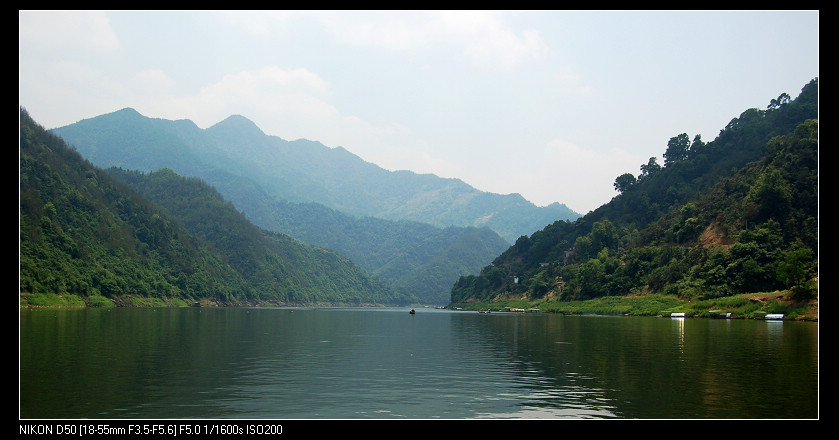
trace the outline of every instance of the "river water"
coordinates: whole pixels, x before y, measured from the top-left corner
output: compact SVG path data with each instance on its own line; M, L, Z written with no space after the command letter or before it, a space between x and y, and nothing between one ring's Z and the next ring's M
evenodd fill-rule
M599 316L566 316L542 313L480 313L419 308L412 316L406 308L118 308L114 309L28 309L20 311L20 417L24 419L586 419L817 419L819 415L818 323L768 321Z

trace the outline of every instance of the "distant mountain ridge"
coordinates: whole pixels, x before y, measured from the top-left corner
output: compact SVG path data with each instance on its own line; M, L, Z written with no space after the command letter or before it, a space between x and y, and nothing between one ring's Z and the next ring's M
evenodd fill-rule
M53 130L95 164L106 168L112 166L147 171L169 168L182 175L200 177L216 187L212 174L225 173L230 177L247 178L275 199L306 203L313 202L356 216L423 222L442 227L463 226L489 227L511 243L521 236L530 234L557 220L574 220L581 216L559 203L540 208L517 194L501 195L480 191L459 180L405 171L392 172L365 161L341 147L329 148L318 142L303 139L291 141L267 135L251 121L241 115L234 115L204 130L187 120L172 121L145 117L132 109L128 108Z
M477 272L509 245L490 228L454 227L441 228L424 223L407 221L393 221L369 217L353 217L316 203L294 204L287 202L279 202L272 205L275 210L267 216L275 226L268 229L287 231L290 235L313 245L330 249L346 256L363 268L400 290L412 293L432 304L449 304L451 285L459 276Z
M203 131L188 120L171 121L146 118L129 108L121 111L52 131L73 146L87 159L101 168L147 172L169 169L183 176L199 178L215 189L260 228L287 234L306 243L332 250L348 258L395 289L414 295L426 304L448 304L451 285L458 277L478 271L508 246L508 242L487 227L440 227L421 222L404 220L397 221L349 214L316 202L288 201L304 199L301 193L315 194L322 198L331 196L321 183L326 178L308 176L301 169L317 169L347 175L340 163L351 162L368 170L355 174L376 173L381 181L389 172L362 161L343 149L329 149L316 142L304 141L288 143L277 138L268 138L251 121L235 115ZM281 159L264 159L266 139L281 146ZM435 180L435 176L420 176L426 180Z

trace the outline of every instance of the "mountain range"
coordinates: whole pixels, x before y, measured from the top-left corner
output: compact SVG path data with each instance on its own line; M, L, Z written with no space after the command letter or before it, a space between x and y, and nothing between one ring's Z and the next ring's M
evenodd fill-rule
M806 301L817 294L818 251L818 78L807 84L795 100L784 92L764 109L747 109L723 128L717 138L707 143L684 133L670 138L663 167L652 157L637 177L627 173L614 180L620 194L608 203L582 217L560 218L531 234L523 233L512 244L487 226L491 220L522 212L497 206L459 217L452 205L477 207L480 196L459 181L403 172L391 174L342 150L303 140L291 142L265 135L248 120L235 116L203 131L190 121L150 120L130 108L51 131L42 130L21 108L21 242L21 303L35 304L47 297L120 298L211 300L225 305L267 301L282 304L395 304L443 302L472 307L507 301L542 304L609 296L662 293L690 300L723 297L741 293L788 289L793 297ZM409 200L441 217L458 217L471 224L448 226L398 217L394 212L411 212ZM376 215L344 212L341 206L379 208ZM355 188L342 198L332 195L342 181ZM516 197L485 195L482 200L516 201ZM419 190L397 182L404 175L414 180ZM401 187L402 209L391 200ZM326 170L344 177L313 177ZM429 194L447 194L442 202Z
M72 145L91 162L103 168L114 167L145 171L169 168L182 175L199 177L217 188L259 225L264 220L259 209L246 201L241 191L250 193L255 187L273 199L295 203L316 203L353 216L422 222L440 227L457 226L489 227L510 243L557 220L572 220L581 216L559 203L540 208L517 194L502 195L480 191L459 180L405 171L389 171L365 161L341 147L330 148L318 142L302 139L289 141L263 133L253 122L242 116L234 115L206 129L201 129L188 119L175 121L145 117L133 109L127 108L51 130Z
M519 236L528 234L558 219L572 219L580 216L559 203L539 208L518 195L499 195L479 191L459 180L405 171L390 172L363 160L340 147L329 148L318 142L304 140L288 141L264 134L253 122L241 116L232 116L206 129L200 129L191 121L148 118L128 108L52 130L93 164L106 169L152 172L168 169L182 176L199 178L217 190L258 227L289 235L306 243L333 250L349 258L368 272L395 288L412 294L431 304L448 304L452 284L459 276L477 272Z
M165 169L151 174L123 171L122 180L88 162L62 140L39 126L22 108L20 130L20 302L28 306L185 305L193 303L225 305L402 305L418 302L416 296L402 295L336 252L303 243L288 236L256 227L210 186L196 178L185 178Z

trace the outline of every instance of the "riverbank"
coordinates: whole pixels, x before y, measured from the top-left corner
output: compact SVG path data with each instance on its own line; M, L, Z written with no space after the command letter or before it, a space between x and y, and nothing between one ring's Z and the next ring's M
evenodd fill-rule
M483 311L503 311L511 309L537 309L541 312L568 314L593 314L643 316L667 316L671 313L684 313L687 318L710 318L716 315L730 313L733 319L761 319L767 314L783 314L786 320L818 321L818 299L802 302L790 300L787 292L768 292L770 293L747 294L703 300L686 300L673 296L653 294L634 296L611 296L582 301L558 301L551 299L533 301L516 299L488 302L475 302L452 305L464 310Z
M663 316L672 313L683 313L690 318L707 318L730 313L733 319L761 319L767 314L783 314L785 320L818 321L818 298L803 303L790 300L787 292L771 292L767 293L747 294L704 300L685 300L678 297L654 294L631 296L611 296L582 301L558 301L550 298L534 301L513 299L490 302L476 302L453 304L448 307L474 311L506 311L512 309L537 309L541 312L565 314L590 314L644 316ZM123 297L112 299L101 297L82 297L74 295L39 294L20 297L20 308L48 307L71 308L100 307L189 307L195 303L179 299L170 299L135 297ZM338 304L222 304L203 300L198 306L207 307L305 306L343 306ZM368 305L373 308L382 305Z
M113 308L120 307L155 308L202 307L382 307L388 305L357 303L318 303L292 304L262 300L253 302L226 303L211 299L203 299L199 301L187 300L180 298L169 298L147 297L135 295L127 295L115 297L93 296L88 297L71 294L19 294L19 308Z

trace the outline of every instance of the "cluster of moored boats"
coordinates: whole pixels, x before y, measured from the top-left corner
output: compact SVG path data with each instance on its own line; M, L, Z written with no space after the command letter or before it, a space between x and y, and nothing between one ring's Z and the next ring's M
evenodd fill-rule
M717 319L732 319L733 317L732 313L722 312L717 310L713 310L709 312L711 317ZM783 320L785 315L783 314L770 314L763 312L755 312L758 314L763 314L763 317L758 319L771 320ZM682 318L686 317L686 313L682 312L673 312L665 311L667 312L662 312L661 316L665 317L678 318Z
M719 310L712 310L709 311L711 318L720 319L732 319L734 314L727 312L723 312ZM758 319L769 320L783 320L785 315L783 314L771 314L764 312L756 312L756 314L763 314L763 317ZM664 311L658 316L676 318L683 318L687 317L686 312L678 312ZM534 313L541 311L537 308L532 308L528 309L522 308L509 308L509 307L502 311L518 313L523 313L527 312ZM489 310L479 310L477 313L488 314L492 312ZM408 312L412 315L417 313L413 308ZM438 307L435 309L444 309L447 307ZM455 310L461 310L461 308L455 308Z

